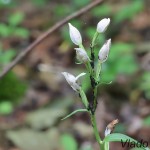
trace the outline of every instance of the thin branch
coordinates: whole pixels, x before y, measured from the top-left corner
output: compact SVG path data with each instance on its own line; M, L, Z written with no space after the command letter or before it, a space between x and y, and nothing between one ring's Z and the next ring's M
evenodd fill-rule
M78 17L91 9L101 3L102 3L103 0L97 0L95 1L94 1L88 5L84 7L70 15L65 18L54 25L47 31L44 33L25 49L23 50L22 51L19 55L17 55L15 59L3 69L0 75L0 79L6 74L20 61L33 49L43 41L51 34L65 24L70 20L74 18Z

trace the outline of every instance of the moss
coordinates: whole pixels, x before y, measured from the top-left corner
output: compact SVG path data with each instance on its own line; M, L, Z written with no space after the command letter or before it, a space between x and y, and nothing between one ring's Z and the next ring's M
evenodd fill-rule
M11 101L13 103L17 103L19 99L23 96L27 88L27 85L18 78L13 72L10 72L0 80L0 102L7 101Z

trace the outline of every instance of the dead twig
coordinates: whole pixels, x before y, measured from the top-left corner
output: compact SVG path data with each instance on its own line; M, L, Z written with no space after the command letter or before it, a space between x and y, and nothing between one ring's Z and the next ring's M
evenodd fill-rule
M70 15L65 18L61 21L60 21L54 25L47 31L41 35L41 36L25 49L23 50L22 51L19 55L17 55L15 59L3 69L0 75L0 79L5 75L20 61L33 49L49 36L51 34L66 23L70 20L79 16L83 14L99 4L102 3L103 0L97 0L95 1L94 1L88 5L84 7Z

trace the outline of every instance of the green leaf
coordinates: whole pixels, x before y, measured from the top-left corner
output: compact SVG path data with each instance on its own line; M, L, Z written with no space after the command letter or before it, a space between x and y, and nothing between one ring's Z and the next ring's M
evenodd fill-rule
M122 139L123 142L126 142L127 139L130 139L131 141L138 142L132 138L129 137L129 136L119 133L113 133L111 134L110 134L104 138L103 142L110 142L115 141L113 142L119 141L120 143Z
M2 102L4 100L10 101L10 102L15 104L19 102L17 101L21 100L19 99L23 97L27 88L27 84L21 80L11 71L9 73L4 76L2 80L0 80L0 102Z
M119 8L121 9L117 12L116 13L114 20L114 22L118 23L122 21L127 19L131 19L141 11L143 10L144 6L144 2L140 0L135 0L131 2L127 5L125 6L122 7L124 8Z
M48 0L31 0L33 4L39 6L37 7L45 6Z
M78 112L87 112L87 109L79 109L77 110L76 110L71 113L65 117L60 120L64 120L70 117Z
M72 135L68 134L63 134L61 137L61 144L64 150L77 150L77 148L78 146L76 141Z
M82 88L84 92L85 90L85 94L90 88L91 84L90 83L90 79L88 75L87 74L84 78L84 82L82 82Z
M72 11L71 7L67 7L69 6L65 4L60 4L62 5L56 5L54 9L54 12L57 17L62 17L68 14Z
M145 95L148 100L150 99L150 83L149 85L150 81L150 72L146 71L148 72L144 72L141 78L140 85L139 86L142 91L144 91Z
M4 114L5 115L9 114L13 111L13 107L11 102L5 101L4 101L0 103L0 114Z
M10 30L9 26L6 25L2 23L0 25L0 36L4 37L8 37L11 33L11 28Z
M138 64L134 56L133 50L135 49L135 45L131 44L123 43L114 43L111 48L109 57L108 61L105 62L107 63L103 63L102 66L101 78L102 82L107 82L114 81L119 73L120 74L130 75L136 72L139 68Z
M91 1L89 0L76 0L72 1L73 6L76 7L77 5L78 8L81 7L85 6Z
M116 62L116 67L115 65L117 73L122 73L128 75L135 73L138 69L138 66L135 59L133 55L127 55L123 57L118 59L118 62Z
M8 9L8 11L11 7L12 8L19 6L16 4L18 4L17 1L9 0L5 1L7 0L0 0L0 8L4 9Z
M132 148L134 149L130 149L133 150L143 150L143 148Z
M15 55L16 53L14 50L10 49L11 50L3 51L1 52L0 57L0 61L2 64L6 64L10 62Z
M100 78L102 82L106 82L106 83L111 81L115 81L116 75L117 77L117 72L115 66L114 64L113 66L113 62L111 68L108 64L104 64L102 65L102 69L101 73Z
M130 137L126 135L119 133L112 133L114 134L110 134L104 138L103 142L133 142L137 143L139 142ZM142 148L146 150L150 150L149 148L145 148L144 145Z
M131 44L118 42L116 43L114 43L111 47L109 58L108 60L111 61L115 61L119 58L128 54L130 54L131 55L135 47L135 45L133 44Z
M12 14L9 18L8 21L10 25L15 26L19 25L23 20L24 18L24 14L19 12L19 13Z
M16 28L14 32L14 35L17 36L24 38L27 38L29 35L29 31L27 29L23 28Z
M111 14L112 10L112 6L107 4L103 4L103 5L97 7L92 10L92 15L95 17L103 16L107 16L107 15Z
M144 125L146 126L150 126L150 116L149 116L145 118L143 122Z
M86 109L88 106L88 101L85 93L81 87L80 89L80 93L81 99Z

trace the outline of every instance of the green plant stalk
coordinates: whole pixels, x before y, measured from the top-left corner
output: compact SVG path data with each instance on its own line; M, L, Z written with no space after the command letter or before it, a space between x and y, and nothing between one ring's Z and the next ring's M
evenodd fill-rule
M101 150L109 150L109 142L101 142L100 144L101 148L100 146Z
M93 127L94 134L97 141L101 150L106 150L102 147L104 147L100 137L99 134L96 122L95 112L93 115L92 112L89 111L90 113L91 122ZM88 108L88 104L89 106L87 98L83 90L82 89L81 87L80 89L80 93L81 99L86 108Z
M94 134L97 141L101 149L102 150L106 150L104 149L103 148L103 142L102 142L100 137L99 134L96 122L95 112L93 115L92 112L89 111L92 125L93 127ZM86 108L88 108L88 104L89 106L87 98L83 90L82 89L81 87L80 89L80 93L81 99Z
M79 45L79 48L81 48L85 50L85 49L82 43Z
M92 124L95 137L99 145L100 149L101 150L109 150L109 142L103 142L100 137L97 126L95 114L93 116L92 113L90 113L91 120Z
M94 64L95 60L94 47L97 39L99 35L100 34L96 31L92 40L91 47L91 58L93 62L93 71L94 73L94 66L95 68ZM94 75L95 74L93 74L93 75Z
M91 75L93 76L94 74L94 66L95 58L94 49L95 43L99 35L98 31L97 33L96 31L92 40L91 47L91 61L92 59L91 65L93 70Z
M87 70L88 70L89 74L93 73L92 72L92 69L90 63L91 62L87 62L85 65Z
M99 145L100 149L101 150L108 150L110 149L104 148L108 146L104 144L106 143L103 143L100 137L97 126L96 121L95 112L93 115L92 112L91 113L89 109L89 112L90 116L93 129L95 137ZM80 89L80 93L81 99L86 108L88 108L88 104L89 106L87 98L83 90L82 89L81 87Z
M97 84L94 88L94 112L96 110L97 104L97 93L98 87Z
M92 124L95 137L99 145L100 149L101 150L109 150L109 148L107 149L106 147L108 146L104 144L106 143L103 143L100 137L97 126L96 121L95 112L97 105L97 87L98 89L97 82L98 82L101 69L101 64L98 60L97 68L96 69L96 73L95 70L95 63L94 63L95 61L94 47L97 39L99 35L98 31L97 33L96 31L92 40L91 47L91 60L94 62L92 62L93 64L91 64L92 68L91 76L94 80L94 81L91 80L91 83L93 89L93 95L94 107L93 105L94 109L94 112L91 111L90 115L91 119L91 122ZM93 84L92 82L93 82L94 82Z
M98 79L94 77L96 76L95 69L95 60L94 47L97 39L99 35L100 34L96 31L92 40L91 47L91 58L92 62L91 65L92 69L91 74L91 78L95 79L94 80L95 81L91 80L91 84L93 89L93 106L94 110L93 111L95 112L97 104L97 80L96 79ZM95 83L92 83L93 82Z
M109 142L104 142L104 150L109 150Z
M95 42L97 39L99 35L100 34L96 31L92 40L91 47L94 47L95 46Z
M91 121L92 124L95 137L99 145L100 149L101 150L109 150L109 144L103 143L100 137L97 126L96 121L95 112L97 104L97 87L98 89L97 82L99 81L99 77L101 69L101 63L98 61L96 72L95 71L95 66L94 61L95 63L95 58L94 49L95 43L99 35L98 31L97 33L96 31L92 40L91 47L91 57L92 63L90 64L89 62L86 64L85 65L90 74L90 75L93 80L91 80L91 84L93 89L93 98L94 104L93 108L94 106L94 111L90 110L89 109ZM80 90L80 94L82 101L84 104L87 109L89 104L87 98L83 90L81 88ZM78 46L81 48L84 49L84 46L82 44ZM95 83L92 83L93 82Z
M109 150L109 142L104 142L102 141L100 136L98 130L96 122L95 112L94 115L89 109L88 113L89 111L90 116L93 129L96 140L98 142L100 149L101 150ZM80 94L82 101L86 108L88 108L89 103L88 102L87 98L83 90L82 89L81 87L80 90Z
M99 135L98 128L97 127L95 114L90 113L90 116L92 124L95 137L99 145L100 149L100 150L104 150L103 145L103 144Z

